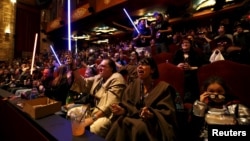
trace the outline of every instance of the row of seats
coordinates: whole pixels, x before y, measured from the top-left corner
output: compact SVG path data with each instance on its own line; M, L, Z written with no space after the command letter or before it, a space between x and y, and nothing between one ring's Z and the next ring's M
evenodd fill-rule
M162 52L162 53L155 55L152 57L156 62L157 64L166 63L167 62L172 63L173 61L174 54L169 52Z
M242 103L250 107L250 94L249 90L250 78L250 66L248 65L238 63L227 60L222 60L224 61L219 61L209 64L204 65L197 70L198 86L200 88L205 80L212 76L219 76L223 78L228 84L233 95L237 96ZM183 98L184 96L184 70L183 70L172 64L171 63L172 53L169 53L165 52L154 56L153 57L156 61L157 62L160 75L159 79L167 82L171 84L179 93ZM84 77L85 69L85 68L82 68L80 72ZM165 63L167 59L169 63Z
M241 64L227 60L223 60L225 61L219 61L209 64L202 66L197 70L198 85L199 89L207 79L212 76L218 76L223 78L227 83L229 87L232 94L238 97L240 102L245 105L245 106L250 107L250 91L249 87L250 81L250 67L249 65ZM160 76L159 79L167 82L173 86L176 90L182 97L184 100L184 70L181 69L174 65L170 63L159 63L158 66ZM185 139L189 137L188 131L192 117L191 111L192 112L193 103L184 103L184 111L179 112L178 110L177 113L177 119L179 127L178 131L182 140L187 140Z
M158 54L153 55L153 57L157 64L163 63L166 62L173 63L173 59L175 54L178 49L177 47L179 46L176 46L176 50L169 52L162 52ZM200 48L193 48L196 53L200 56L204 56L205 55Z
M198 67L197 74L199 89L203 84L203 82L212 76L218 76L223 78L227 83L229 87L232 94L238 97L241 103L249 107L250 107L250 91L249 87L250 81L250 66L248 65L238 63L227 60L222 60L224 61L217 61L213 63L204 65L199 68ZM174 65L170 63L159 63L158 66L160 77L159 79L167 82L171 84L181 95L182 96L184 96L184 70L181 69Z

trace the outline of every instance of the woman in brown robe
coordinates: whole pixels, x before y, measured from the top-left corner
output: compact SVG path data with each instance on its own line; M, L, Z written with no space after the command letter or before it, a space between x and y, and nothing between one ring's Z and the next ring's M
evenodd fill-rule
M118 104L113 104L111 107L112 112L117 119L113 124L112 127L106 137L106 141L136 141L140 140L147 141L171 141L176 140L176 125L177 123L175 113L174 98L175 92L174 88L165 82L156 80L159 76L157 65L152 58L143 58L139 63L137 68L138 78L128 86L126 90L120 103Z

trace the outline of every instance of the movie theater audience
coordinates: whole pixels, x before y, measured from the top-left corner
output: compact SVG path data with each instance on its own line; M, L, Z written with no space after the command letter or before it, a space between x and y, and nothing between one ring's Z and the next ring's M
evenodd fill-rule
M62 64L61 67L54 57L51 52L47 54L39 54L36 58L35 72L42 73L43 76L31 77L30 73L31 63L30 58L15 59L13 62L7 62L1 63L0 74L0 80L1 88L14 92L16 86L23 86L31 88L33 85L27 85L29 78L31 83L37 80L37 87L42 86L44 95L66 104L66 97L70 90L74 90L79 93L85 93L94 97L94 106L91 112L91 117L85 118L85 126L92 132L110 141L114 140L175 140L179 134L176 132L177 126L175 114L174 96L175 92L171 85L167 83L157 81L158 74L156 65L154 61L146 55L140 57L131 44L131 41L123 41L115 45L111 44L99 45L95 47L89 47L80 51L76 56L67 51L58 51L58 55ZM201 140L200 136L206 139L206 128L205 123L213 121L220 122L230 122L230 124L239 124L243 121L232 119L231 115L238 116L233 109L248 109L239 103L234 103L236 99L231 97L228 93L227 87L221 78L210 78L204 85L201 95L198 86L196 72L200 66L210 63L207 56L212 51L216 55L215 49L219 50L224 58L243 64L250 64L249 53L249 33L242 24L236 24L234 36L228 36L225 31L225 25L220 25L218 29L218 34L215 38L203 35L206 33L192 32L192 37L197 37L204 41L199 42L201 46L193 47L191 42L187 37L188 33L186 34L178 32L173 36L175 47L171 53L172 48L168 48L169 53L173 54L173 62L167 62L174 64L185 72L185 85L183 86L185 90L184 102L193 103L193 114L190 125L192 139ZM217 117L210 113L219 112L229 116L223 121L218 120ZM81 77L76 71L81 68L87 69ZM151 49L154 56L157 52L153 44ZM206 56L202 56L196 49L201 49ZM234 52L236 52L236 58L230 58ZM116 58L116 65L113 60L108 58ZM239 54L244 56L237 58ZM17 85L9 85L13 83ZM113 124L111 123L116 119Z
M113 124L112 127L106 137L106 140L111 141L126 141L145 140L150 141L157 140L172 141L177 138L176 133L177 124L175 112L174 98L175 92L174 88L169 84L165 82L156 80L159 76L157 65L152 58L145 58L140 60L137 68L138 78L128 86L123 95L122 99L120 103L113 103L111 106L111 110L117 119Z

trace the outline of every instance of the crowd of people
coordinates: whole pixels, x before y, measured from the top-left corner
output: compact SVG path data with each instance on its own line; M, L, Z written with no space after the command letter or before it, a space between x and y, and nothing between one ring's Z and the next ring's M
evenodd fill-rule
M150 26L146 26L146 19L140 19L138 26L139 32L133 33L131 42L122 42L117 45L107 44L100 45L97 47L91 47L74 54L68 51L63 51L57 52L60 62L57 62L55 55L48 51L35 55L34 68L31 70L31 58L15 59L11 62L2 62L0 68L0 85L2 89L9 90L20 86L24 87L37 87L42 95L62 102L63 105L67 104L66 100L70 92L72 91L78 94L91 96L92 105L91 116L85 119L85 125L92 132L104 138L109 141L132 140L162 140L166 141L181 140L178 130L178 125L175 102L176 92L174 88L169 83L158 80L159 74L156 60L152 59L154 55L164 52L168 52L173 54L173 64L185 71L185 100L194 104L194 119L202 117L202 120L192 120L190 123L192 128L196 127L191 137L196 139L200 137L199 133L200 129L204 122L204 117L205 113L197 112L197 105L201 105L205 108L210 108L213 106L217 108L223 108L228 102L227 88L220 78L211 78L204 86L203 92L199 91L195 70L201 66L218 60L227 59L240 63L249 64L250 33L241 24L237 24L235 32L231 35L225 31L226 25L221 24L218 29L218 35L211 37L208 28L200 28L196 33L192 30L184 35L178 32L173 34L173 30L168 22L164 20L163 15L155 12L156 22ZM218 58L214 55L222 55ZM82 68L85 72L79 72ZM236 100L236 98L229 100Z

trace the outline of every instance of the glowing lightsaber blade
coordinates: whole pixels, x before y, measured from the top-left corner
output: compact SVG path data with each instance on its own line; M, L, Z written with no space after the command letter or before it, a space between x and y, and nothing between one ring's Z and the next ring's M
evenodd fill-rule
M132 20L125 8L123 8L123 10L127 16L133 26L139 35L139 33L140 33L138 29Z
M36 33L35 36L34 46L33 49L33 53L31 66L30 73L32 76L33 72L34 62L36 49L37 43L38 33Z
M56 54L51 44L50 47L56 59L60 66L61 66L61 64L60 60L59 60L57 55Z
M68 18L68 50L71 51L71 15L70 17L71 13L70 10L71 12L70 0L68 0L68 12L67 10Z

